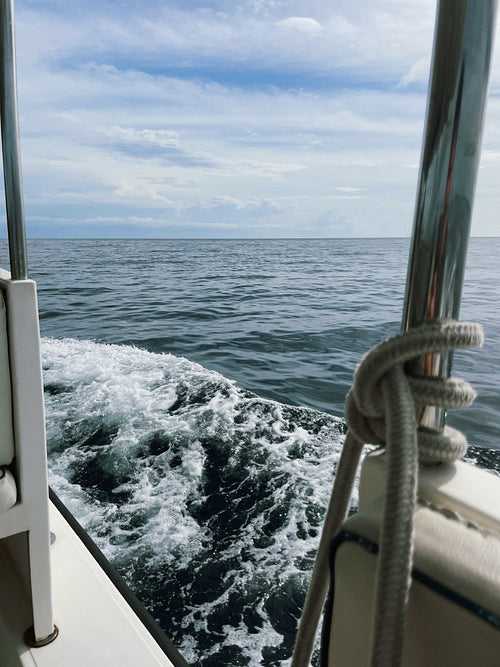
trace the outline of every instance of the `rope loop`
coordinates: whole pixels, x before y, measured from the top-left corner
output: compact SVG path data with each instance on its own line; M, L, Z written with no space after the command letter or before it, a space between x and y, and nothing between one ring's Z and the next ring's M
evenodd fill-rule
M459 378L447 378L412 376L405 370L405 364L425 354L443 354L454 350L482 346L483 334L480 324L447 320L437 320L389 338L372 349L362 360L355 373L353 386L346 399L345 415L349 430L360 443L384 446L386 441L385 426L386 405L383 398L382 382L392 368L398 366L403 370L416 410L420 407L434 406L445 409L454 409L468 407L477 394L466 381ZM440 431L418 426L419 459L421 463L430 464L454 461L464 456L467 448L466 438L458 431L449 427Z
M385 508L381 530L376 579L374 623L372 633L371 667L399 667L402 661L413 556L413 516L417 496L418 461L429 464L454 461L463 456L468 445L462 433L448 427L440 431L417 426L418 408L432 406L447 409L464 407L470 404L476 395L473 389L462 379L412 376L406 371L405 364L424 355L440 354L482 345L483 335L480 325L440 319L388 339L367 353L356 372L353 387L346 399L345 417L349 427L339 463L301 621L297 635L291 667L308 667L317 628L329 582L329 546L332 538L338 533L347 514L351 494L364 443L384 446L386 450Z

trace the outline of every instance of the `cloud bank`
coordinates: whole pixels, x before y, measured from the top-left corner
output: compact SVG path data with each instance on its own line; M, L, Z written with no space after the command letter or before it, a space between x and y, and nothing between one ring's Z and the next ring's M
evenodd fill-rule
M411 232L436 4L426 0L368 0L362 4L353 2L250 0L209 2L205 8L174 0L146 2L26 0L15 3L21 135L28 235L33 236L282 237L305 236L407 236ZM485 138L485 152L479 185L473 233L493 235L499 197L493 192L500 166L498 75L495 65Z

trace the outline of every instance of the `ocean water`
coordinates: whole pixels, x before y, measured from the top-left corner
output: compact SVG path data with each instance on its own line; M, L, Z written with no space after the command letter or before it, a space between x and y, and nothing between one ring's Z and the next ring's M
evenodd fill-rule
M409 245L408 240L34 240L29 243L30 274L38 283L45 384L50 483L164 628L190 664L202 667L248 665L280 666L289 663L295 632L344 435L343 404L356 366L369 347L399 330ZM455 374L465 376L480 393L473 406L447 418L468 436L472 461L497 472L500 468L500 310L499 239L471 239L461 319L480 321L486 331L484 348L455 354Z

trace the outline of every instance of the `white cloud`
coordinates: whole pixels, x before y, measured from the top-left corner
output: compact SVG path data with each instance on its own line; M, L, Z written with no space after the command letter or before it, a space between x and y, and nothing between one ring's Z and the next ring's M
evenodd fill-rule
M283 19L277 22L277 25L292 29L310 35L320 32L325 29L317 20L307 17L294 17L296 16Z
M95 4L86 11L83 3L68 3L66 12L45 12L41 1L36 9L18 11L18 22L25 26L29 37L25 38L21 31L19 42L24 58L34 60L40 53L47 61L57 62L60 53L76 62L110 62L118 54L122 63L142 66L167 67L206 66L221 63L231 64L246 63L252 67L293 65L295 70L308 71L313 68L323 72L341 72L344 67L357 67L401 79L417 60L429 54L434 16L434 2L428 0L424 2L366 1L362 6L352 2L336 2L334 11L330 2L320 2L294 2L294 9L306 10L303 15L289 16L287 3L269 3L260 11L251 11L246 2L227 6L225 12L218 11L216 6L202 9L180 8L167 2L154 5L141 4L141 10L131 14L131 5L117 3L114 14L106 14ZM30 37L43 35L43 45ZM72 11L78 10L77 20L67 14ZM304 41L304 35L312 35L316 39Z
M363 197L359 195L331 195L326 198L333 200L353 200L362 199Z
M123 140L129 142L150 145L156 145L162 147L177 147L179 144L179 133L175 131L162 129L143 129L125 128L117 126L112 126L109 128L104 128L104 134L113 139Z
M283 210L283 206L276 201L270 198L257 198L248 200L244 200L233 197L223 195L214 197L207 201L200 202L201 209L233 209L237 211L266 212Z
M431 60L430 55L428 57L419 59L401 79L398 84L398 88L404 88L414 83L425 84L428 82L429 78L430 62Z
M432 39L435 4L432 0L368 0L362 3L338 0L334 6L325 0L298 0L291 4L269 0L210 3L203 9L191 10L190 3L142 3L140 13L132 3L117 3L113 14L102 3L78 2L61 4L57 12L40 0L35 9L19 5L17 19L22 147L28 220L51 210L54 218L68 219L79 214L82 224L146 225L149 219L162 228L223 224L247 234L250 224L262 234L280 228L285 235L319 233L312 221L323 221L329 231L342 228L354 232L405 234L411 228L417 173L408 166L418 164L424 117L427 74ZM500 175L500 100L494 97L489 103L482 164L494 170L491 180ZM500 69L494 65L493 89L500 84ZM496 202L488 215L493 219L498 212ZM490 186L477 189L491 198Z

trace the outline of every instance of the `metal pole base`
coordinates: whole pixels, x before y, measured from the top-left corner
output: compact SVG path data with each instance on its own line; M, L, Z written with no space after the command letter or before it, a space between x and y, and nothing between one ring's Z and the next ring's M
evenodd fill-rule
M23 639L26 645L32 648L40 648L45 646L53 642L57 637L59 633L59 630L55 624L54 629L48 636L38 640L36 639L33 626L27 629L24 635Z

